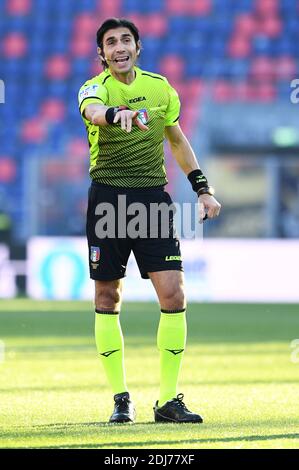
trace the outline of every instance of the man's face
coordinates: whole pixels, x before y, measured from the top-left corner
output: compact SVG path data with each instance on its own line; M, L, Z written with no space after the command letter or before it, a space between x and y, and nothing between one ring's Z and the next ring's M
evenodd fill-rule
M140 44L136 45L134 37L130 30L124 27L118 27L120 28L110 29L104 34L103 41L103 49L102 54L108 64L109 68L117 73L127 73L133 68L137 59L137 54Z

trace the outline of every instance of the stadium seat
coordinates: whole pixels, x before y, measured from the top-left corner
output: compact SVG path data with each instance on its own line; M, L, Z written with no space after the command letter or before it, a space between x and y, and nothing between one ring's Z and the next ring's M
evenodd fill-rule
M48 78L53 79L65 79L69 76L70 72L70 63L68 57L63 55L55 55L53 56L48 58L48 59L45 65L45 74Z
M276 71L275 70L275 66L272 58L264 57L257 57L252 60L250 69L249 71L250 77L256 80L269 81L274 79Z
M98 18L98 27L102 21L106 18L113 17L118 17L122 16L122 0L97 0L97 8L102 17L100 21Z
M2 45L3 55L7 57L16 58L23 57L26 53L28 48L27 39L23 34L19 33L13 33L13 32L5 36L2 42Z
M277 80L287 80L289 81L296 77L297 68L296 66L296 62L293 57L289 56L285 55L287 56L282 56L275 59L273 59L273 65L275 72L275 76Z
M10 15L26 15L29 13L32 6L32 0L6 0L5 8L7 13Z
M183 60L181 57L174 55L167 55L169 56L165 56L160 60L159 67L161 74L166 76L172 79L173 80L179 80L183 77L185 65Z
M278 13L280 1L278 0L256 0L255 3L255 10L257 14L266 17L273 15Z
M258 26L257 19L251 14L253 13L243 13L239 15L238 15L235 20L235 33L237 34L241 34L242 36L251 37L258 32L257 31Z
M3 0L0 20L1 34L1 77L6 83L6 99L12 106L0 109L1 121L6 124L0 131L2 155L16 162L24 161L24 152L33 153L41 143L52 149L52 158L73 155L88 166L85 131L78 111L77 94L80 86L89 78L102 72L102 67L97 59L95 38L97 30L103 20L112 16L128 17L139 26L142 43L142 51L139 62L141 67L167 76L171 84L178 89L182 103L181 123L190 135L195 114L200 119L200 104L205 96L210 96L218 102L243 101L267 103L277 99L289 100L291 79L299 75L298 41L299 37L298 0L164 0L84 0L51 2L47 0ZM22 198L22 172L18 171L15 178L8 179L5 184L9 191L9 196L17 194ZM17 118L13 111L22 101L22 108ZM10 140L4 138L6 125L10 128ZM236 132L236 139L241 142L244 137ZM20 209L15 209L15 217L20 217ZM4 164L4 175L9 167Z
M20 130L22 139L26 142L37 143L39 143L44 142L47 135L47 131L45 123L41 121L42 120L38 117L34 117L36 118L29 119L24 121L21 126Z
M248 57L251 52L251 44L247 37L241 36L234 36L229 40L227 51L230 57L237 58L244 58Z
M48 121L61 121L64 119L65 113L65 104L60 100L56 98L57 99L53 98L46 100L42 102L40 111L40 115L45 119Z
M90 38L83 35L75 35L75 36L71 38L69 49L69 50L74 57L84 58L85 57L89 57L93 50L95 54L96 52L96 46L94 38Z
M282 24L281 19L275 16L267 16L267 17L260 19L258 23L257 29L259 34L263 34L272 38L274 38L280 35L282 31Z
M13 158L7 156L1 155L0 156L0 180L1 184L4 183L12 183L14 180L16 176L17 169L16 167L16 163Z

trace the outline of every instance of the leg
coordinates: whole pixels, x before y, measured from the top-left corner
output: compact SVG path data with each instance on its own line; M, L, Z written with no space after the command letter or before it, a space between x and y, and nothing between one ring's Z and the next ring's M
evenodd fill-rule
M186 308L186 305L184 289L184 281L183 272L174 270L167 271L161 271L148 273L151 280L156 291L159 301L162 310L182 310Z
M160 354L160 395L158 404L161 408L167 401L174 399L177 395L177 386L186 340L186 333L185 298L183 284L183 273L180 271L162 271L149 273L149 276L152 281L158 296L161 307L161 315L158 330L157 339L157 343Z
M119 320L119 314L121 302L121 280L113 281L95 281L95 305L96 309L95 326L95 334L97 350L100 357L109 382L112 387L114 394L122 393L127 391L125 379L124 362L124 345L122 332Z
M111 311L120 311L122 297L121 299L123 283L121 278L117 280L109 281L101 281L95 280L95 306L96 310Z

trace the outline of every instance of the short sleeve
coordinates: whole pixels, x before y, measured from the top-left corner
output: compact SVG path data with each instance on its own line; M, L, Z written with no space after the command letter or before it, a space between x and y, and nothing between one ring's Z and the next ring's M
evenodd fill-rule
M174 88L167 82L168 88L169 98L169 102L168 106L166 110L165 121L165 126L171 126L178 125L179 121L180 109L180 100L178 94Z
M105 105L107 100L107 92L106 88L102 85L97 83L85 83L80 89L78 94L79 108L80 112L84 117L83 113L88 104L98 104Z

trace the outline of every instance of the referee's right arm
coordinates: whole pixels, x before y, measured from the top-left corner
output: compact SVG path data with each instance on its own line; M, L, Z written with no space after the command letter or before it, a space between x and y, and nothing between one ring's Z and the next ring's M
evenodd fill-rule
M120 110L115 113L114 117L113 122L107 121L107 112L110 108L106 106L97 104L89 104L84 111L84 117L90 121L93 125L100 126L105 126L111 124L115 124L120 120L121 128L126 131L130 132L132 128L132 124L137 125L140 129L144 131L148 130L148 127L141 122L138 118L138 111L133 111L126 109Z

